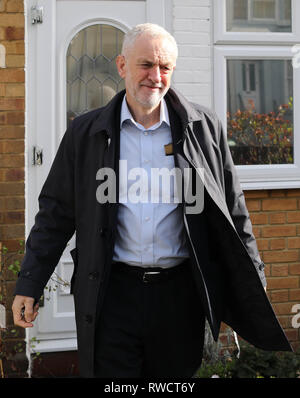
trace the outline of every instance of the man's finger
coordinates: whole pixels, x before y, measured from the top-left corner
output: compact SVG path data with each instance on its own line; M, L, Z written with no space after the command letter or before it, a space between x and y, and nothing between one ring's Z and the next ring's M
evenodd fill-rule
M33 313L34 315L33 308L33 302L31 301L27 301L26 299L25 303L25 307L24 316L26 322L31 322L33 319Z
M34 321L36 318L38 314L39 304L40 303L36 303L35 307L34 305L33 313L33 317L32 321Z

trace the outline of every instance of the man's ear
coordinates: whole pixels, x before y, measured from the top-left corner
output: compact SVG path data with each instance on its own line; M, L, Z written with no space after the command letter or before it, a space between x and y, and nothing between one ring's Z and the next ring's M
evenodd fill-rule
M118 55L116 59L116 64L120 77L124 79L126 74L125 71L125 57L122 55Z

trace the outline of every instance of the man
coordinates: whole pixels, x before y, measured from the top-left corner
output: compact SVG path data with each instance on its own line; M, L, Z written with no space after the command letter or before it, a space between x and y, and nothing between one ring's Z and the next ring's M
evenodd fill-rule
M15 325L31 328L37 315L37 306L33 304L41 295L68 241L76 230L76 248L71 252L74 262L71 291L74 295L79 359L81 375L87 377L129 377L164 376L191 377L201 364L205 317L217 341L221 321L226 322L242 337L258 347L268 350L291 350L264 291L265 281L263 265L258 252L243 194L239 184L223 130L215 114L207 109L190 103L180 94L170 88L171 78L176 64L177 47L173 37L160 27L152 24L143 24L134 28L125 36L122 53L116 60L120 76L125 80L126 92L118 93L108 105L76 118L66 132L39 198L40 209L26 244L26 252L17 283L13 308ZM169 190L172 200L162 201L166 188L164 183L154 189L154 170L160 168L170 171L176 167L181 173ZM133 183L132 175L142 170L140 180ZM201 199L202 205L195 207L191 199ZM182 200L175 200L183 190ZM146 200L155 190L157 194ZM126 180L125 165L129 172Z

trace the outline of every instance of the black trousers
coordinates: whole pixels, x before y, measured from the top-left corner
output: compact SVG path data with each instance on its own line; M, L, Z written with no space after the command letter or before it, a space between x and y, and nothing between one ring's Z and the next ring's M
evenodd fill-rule
M112 265L108 286L95 336L95 377L107 378L138 377L192 377L201 364L204 338L205 318L191 273L189 261L186 261L180 270L172 273L165 279L144 282L139 273L127 273L120 269L116 263Z

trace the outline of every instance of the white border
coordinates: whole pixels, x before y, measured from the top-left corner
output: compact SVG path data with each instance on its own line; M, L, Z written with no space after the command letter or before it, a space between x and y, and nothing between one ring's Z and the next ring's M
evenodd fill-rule
M274 189L279 188L283 189L300 187L300 113L295 111L298 107L300 90L300 68L296 69L294 67L293 71L294 115L294 149L295 153L293 165L258 165L236 166L241 182L243 189ZM273 47L269 46L225 46L222 45L214 47L214 88L215 110L221 121L226 132L227 122L226 116L227 110L227 87L226 64L227 59L291 59L293 55L290 46Z
M292 33L276 32L226 32L226 0L213 0L214 38L213 42L216 44L229 44L233 43L246 44L263 44L267 43L270 45L289 45L296 42L300 43L300 24L296 17L300 15L300 0L292 0Z

